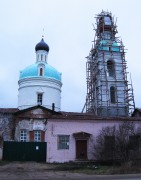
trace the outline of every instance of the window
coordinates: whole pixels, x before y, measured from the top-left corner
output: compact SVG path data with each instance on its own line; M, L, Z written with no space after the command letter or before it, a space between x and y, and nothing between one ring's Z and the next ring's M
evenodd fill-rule
M37 60L39 60L39 53L37 56Z
M104 145L104 152L106 159L113 159L114 158L115 144L115 136L105 136L104 139L105 144Z
M111 37L111 32L105 31L102 33L102 38L105 39L110 39Z
M105 26L106 25L111 25L111 20L109 16L105 16L104 19Z
M43 76L43 68L40 68L39 75L42 76Z
M41 62L43 59L43 55L41 53Z
M134 150L139 150L140 138L140 136L138 135L132 135L134 136L129 136L129 149Z
M26 130L21 130L20 133L20 141L22 142L26 142L27 138L27 134Z
M37 104L42 105L42 101L43 95L42 93L38 93L37 96Z
M114 86L111 86L110 89L110 95L111 103L116 103L116 91Z
M69 135L59 135L58 138L58 149L69 149Z
M34 141L37 142L41 142L41 131L39 130L35 131L34 132Z
M115 144L115 136L106 136L104 137L105 141L105 148L108 149L114 148Z
M115 75L114 64L114 62L110 60L109 61L108 59L107 64L108 75L112 77Z
M44 75L44 71L45 67L44 64L40 63L38 67L38 76L43 76Z

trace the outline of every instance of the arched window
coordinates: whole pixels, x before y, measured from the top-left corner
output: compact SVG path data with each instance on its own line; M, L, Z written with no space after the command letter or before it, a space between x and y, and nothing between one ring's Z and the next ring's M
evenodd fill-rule
M116 90L114 86L111 86L110 89L110 97L111 103L116 103Z
M39 73L40 76L43 76L43 68L40 68Z
M107 65L108 75L112 77L116 74L115 73L114 62L112 60L108 60L107 63Z

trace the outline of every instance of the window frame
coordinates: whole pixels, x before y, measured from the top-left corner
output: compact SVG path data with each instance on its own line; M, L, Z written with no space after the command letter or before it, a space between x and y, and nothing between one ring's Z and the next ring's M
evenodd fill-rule
M71 135L58 135L58 141L57 146L58 150L69 150L70 136Z
M43 76L43 67L40 67L39 70L39 75L42 76Z
M37 103L38 105L42 105L43 101L43 93L37 93Z
M41 142L41 130L35 130L34 133L34 142Z
M27 140L27 131L25 129L21 129L20 132L20 142L26 142Z
M41 63L41 64L38 65L38 76L44 76L44 71L45 71L45 65ZM43 69L41 70L41 69ZM41 71L42 71L42 72Z

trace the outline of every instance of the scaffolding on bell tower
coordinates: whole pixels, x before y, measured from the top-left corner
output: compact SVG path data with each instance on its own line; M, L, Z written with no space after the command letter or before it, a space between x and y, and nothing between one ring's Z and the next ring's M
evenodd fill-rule
M134 96L133 91L132 80L130 83L128 82L127 63L125 57L125 50L124 46L122 42L119 38L115 36L117 32L117 27L116 22L112 16L113 15L109 12L102 11L101 13L96 16L96 23L94 43L93 42L92 48L87 58L86 66L86 70L87 92L86 101L85 105L87 113L93 113L98 116L129 116L133 111L135 107Z

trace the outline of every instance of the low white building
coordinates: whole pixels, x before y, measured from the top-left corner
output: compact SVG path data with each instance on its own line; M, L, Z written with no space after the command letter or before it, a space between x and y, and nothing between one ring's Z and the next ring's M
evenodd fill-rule
M83 160L96 160L97 158L94 153L94 141L95 143L97 137L102 129L108 127L114 127L119 128L117 127L125 122L128 123L126 124L134 122L135 127L140 127L141 125L141 119L139 116L138 118L132 117L96 117L92 115L77 113L79 114L69 113L64 113L63 115L55 116L51 118L48 119L46 127L45 140L47 143L47 151L46 162L51 162L49 163L57 162L61 162L61 163L65 162Z

